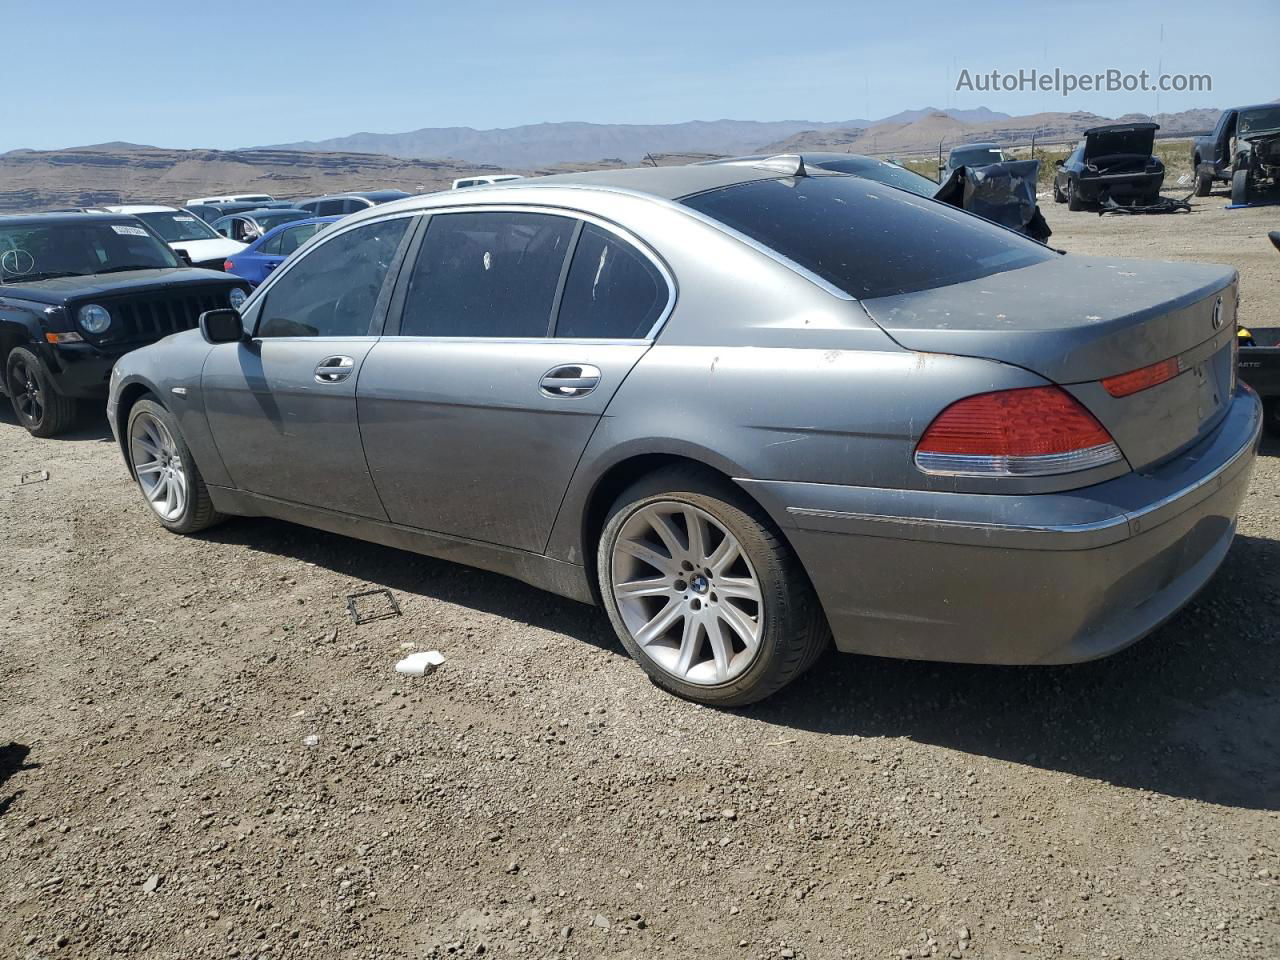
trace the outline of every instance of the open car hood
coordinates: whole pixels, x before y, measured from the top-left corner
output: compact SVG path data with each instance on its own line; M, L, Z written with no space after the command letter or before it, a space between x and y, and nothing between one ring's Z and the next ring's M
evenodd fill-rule
M1100 157L1127 155L1151 156L1154 144L1155 132L1158 126L1150 123L1128 125L1113 125L1085 130L1085 145L1084 160L1087 162Z

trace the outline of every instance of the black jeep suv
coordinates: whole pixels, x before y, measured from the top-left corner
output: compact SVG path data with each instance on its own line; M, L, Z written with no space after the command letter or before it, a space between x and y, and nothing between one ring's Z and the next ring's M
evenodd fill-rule
M111 368L122 354L173 333L195 327L201 312L240 304L248 290L246 282L227 274L185 266L152 230L133 216L96 213L61 213L0 217L0 391L8 395L20 422L35 436L46 437L65 431L74 421L79 400L106 399Z

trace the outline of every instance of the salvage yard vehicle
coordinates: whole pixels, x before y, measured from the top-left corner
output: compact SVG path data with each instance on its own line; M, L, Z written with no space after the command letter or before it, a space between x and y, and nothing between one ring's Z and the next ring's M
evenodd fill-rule
M1238 364L1240 378L1256 391L1262 399L1265 412L1265 426L1271 434L1280 436L1280 327L1255 327L1248 329L1241 327L1238 332L1239 356ZM1268 237L1273 246L1280 252L1280 231L1271 231Z
M117 213L0 216L0 391L8 395L20 423L36 437L51 437L67 430L74 421L79 401L105 398L112 364L128 351L175 332L195 327L202 311L242 304L248 285L239 279L181 265L172 250L138 218Z
M1194 138L1192 150L1193 169L1196 173L1196 196L1208 196L1215 180L1230 183L1232 204L1245 205L1262 189L1280 184L1280 104L1270 103L1229 109L1223 112L1210 135Z
M211 225L213 229L223 236L245 245L249 244L261 237L268 231L279 225L309 218L311 216L307 211L296 208L260 208L227 215L213 221Z
M460 189L469 187L490 185L522 179L521 175L505 174L479 175L455 179L452 184L451 189Z
M103 207L108 212L135 216L150 227L173 249L186 257L192 266L208 269L221 270L226 258L244 249L244 244L220 235L208 224L190 212L160 205L124 205Z
M289 222L275 227L228 259L221 265L226 271L243 278L255 286L260 283L290 255L317 233L342 217L325 217Z
M1165 173L1163 162L1153 154L1155 132L1160 126L1155 123L1108 124L1088 129L1074 151L1064 160L1058 160L1052 191L1055 202L1066 203L1071 211L1083 210L1087 204L1098 204L1109 198L1121 203L1153 204L1158 200Z
M995 163L1002 163L1007 160L998 144L991 142L982 142L954 146L949 152L945 163L939 165L939 180L944 183L949 179L955 170L966 166L975 169Z
M211 197L195 198L188 200L186 206L190 207L194 205L237 203L245 202L250 203L258 203L273 202L274 198L270 194L260 193L254 194L235 194Z
M107 412L129 470L160 525L191 534L229 515L270 516L501 572L562 595L603 605L624 647L662 688L708 705L759 701L803 673L832 641L843 652L972 663L1068 663L1103 656L1135 642L1182 608L1214 573L1231 545L1261 431L1260 401L1235 381L1236 272L1224 267L1068 256L983 220L871 180L804 169L796 156L759 163L679 166L569 174L422 196L355 214L314 237L236 310L209 311L195 330L127 355L114 370Z
M342 215L357 212L378 205L410 197L409 193L400 190L388 189L389 190L355 191L315 198L297 203L297 207L307 212L309 216L321 216Z

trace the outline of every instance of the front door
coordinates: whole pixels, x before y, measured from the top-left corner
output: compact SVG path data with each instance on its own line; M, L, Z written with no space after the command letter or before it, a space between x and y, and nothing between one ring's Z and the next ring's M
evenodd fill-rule
M433 214L406 284L402 314L367 357L357 390L362 436L376 486L392 521L432 531L542 553L577 461L616 391L648 347L653 330L669 306L672 291L662 271L630 241L603 227L548 213L509 211Z
M202 386L209 425L227 470L238 488L261 495L356 515L386 519L363 456L355 400L356 385L385 315L392 273L411 220L400 216L339 233L315 247L269 286L245 320L255 328L252 341L215 346L203 370Z

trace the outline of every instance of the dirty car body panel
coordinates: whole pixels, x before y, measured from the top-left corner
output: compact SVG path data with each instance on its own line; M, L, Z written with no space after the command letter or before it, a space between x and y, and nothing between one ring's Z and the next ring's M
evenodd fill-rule
M1073 192L1082 202L1097 203L1108 197L1117 201L1152 202L1158 196L1163 183L1165 172L1162 161L1153 155L1154 136L1159 125L1152 123L1106 125L1086 130L1082 141L1059 168L1055 176L1055 187L1062 194Z
M746 163L562 175L401 201L352 216L312 240L255 292L243 310L246 340L214 345L187 334L131 354L117 368L110 397L113 429L123 430L131 401L149 391L178 415L219 511L274 516L499 571L575 599L593 600L602 493L660 463L692 463L720 475L757 503L804 566L840 650L890 656L989 663L1069 662L1107 654L1140 638L1190 600L1216 570L1231 542L1260 432L1261 405L1232 372L1236 274L1227 268L1064 256L967 214L881 184L837 175L790 177ZM1029 389L1085 410L1109 436L1107 457L1065 472L993 476L923 469L918 458L931 424L962 400ZM372 312L357 345L301 333L297 370L275 378L253 363L293 273L357 230L381 234L392 217L409 222L366 295ZM509 258L563 263L558 284L525 278L518 303L435 296L443 277L505 269ZM591 307L605 262L601 236L634 260L625 311L642 300L653 310L619 327ZM305 454L337 424L331 457L359 497L338 503L315 481L316 458ZM1101 382L1159 362L1170 376L1147 389L1114 397ZM353 360L341 383L306 379L334 355ZM567 324L576 309L600 328Z

